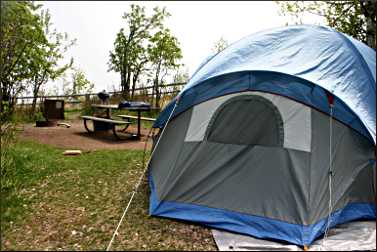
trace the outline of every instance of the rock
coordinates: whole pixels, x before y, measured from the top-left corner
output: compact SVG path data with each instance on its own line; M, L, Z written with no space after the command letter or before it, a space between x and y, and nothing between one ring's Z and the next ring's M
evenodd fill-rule
M81 155L82 154L81 150L65 150L67 151L63 152L63 155Z

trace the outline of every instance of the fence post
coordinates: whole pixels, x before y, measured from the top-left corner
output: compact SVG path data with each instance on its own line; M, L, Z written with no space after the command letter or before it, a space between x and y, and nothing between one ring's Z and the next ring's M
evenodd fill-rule
M91 105L90 104L90 94L85 94L85 106Z

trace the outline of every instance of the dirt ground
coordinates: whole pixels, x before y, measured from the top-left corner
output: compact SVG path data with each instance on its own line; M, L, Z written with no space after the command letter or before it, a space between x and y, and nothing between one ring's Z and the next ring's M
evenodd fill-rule
M23 126L23 130L20 136L25 139L31 139L43 144L47 144L66 149L75 149L87 151L102 149L137 149L141 150L144 149L148 133L150 132L150 129L141 128L142 137L141 140L135 140L127 139L129 134L121 134L122 138L126 138L121 140L117 140L111 131L105 132L88 133L85 129L82 120L76 119L66 121L61 121L72 125L68 128L64 126L42 127L35 127L35 124L27 124ZM137 125L133 124L127 128L127 132L136 133L137 131ZM152 141L150 137L149 139L147 148L150 149ZM87 124L91 125L91 121Z

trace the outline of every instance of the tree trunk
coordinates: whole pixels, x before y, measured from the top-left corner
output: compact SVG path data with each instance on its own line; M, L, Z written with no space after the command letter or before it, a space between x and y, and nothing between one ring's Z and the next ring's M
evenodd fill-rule
M2 121L6 121L9 117L12 112L13 108L12 106L10 90L6 87L10 87L8 83L0 83L3 85L1 89L0 99L0 113L1 117L0 120Z
M125 64L123 64L121 70L121 91L123 99L127 99L127 77L129 72L128 70L128 66Z
M77 94L76 90L77 88L76 81L73 81L72 94L72 95L76 95Z
M122 94L123 98L124 97L124 93L125 79L123 72L121 72L121 90L120 90Z
M154 84L155 88L155 107L158 108L159 108L159 103L160 97L159 88L158 81L155 81L155 86Z
M141 68L139 68L133 76L133 82L131 94L131 100L135 99L134 98L134 95L136 87L136 84L138 80L138 78L140 74Z
M154 82L153 83L152 92L151 96L150 103L153 104L155 95L155 91Z
M138 78L137 73L133 75L132 82L131 96L131 100L134 100L134 94L136 86L137 78Z
M157 73L154 81L154 85L155 99L155 107L158 108L159 108L160 93L159 92L158 74Z
M125 84L123 95L126 100L127 100L129 99L130 89L131 72L129 67L126 68L128 68L127 71L127 75L126 79Z
M36 107L36 102L37 98L34 94L32 105L31 115L34 115Z
M371 18L367 19L367 42L368 46L372 47L372 48L376 49L376 39L375 28L372 23L370 19Z
M159 108L160 93L159 90L159 77L161 69L161 63L160 61L157 67L154 81L155 94L156 96L155 103L155 107L158 108Z
M373 22L373 16L370 16L370 15L366 17L367 26L366 30L367 36L367 42L368 46L372 47L372 48L376 49L376 24L377 23ZM373 6L372 2L370 5ZM367 1L370 2L372 1ZM374 8L376 8L375 6ZM373 15L373 12L372 13Z
M362 0L360 1L361 7L361 9L366 19L366 27L367 45L375 49L376 49L376 11L377 7L376 6L376 2L371 0Z
M38 84L35 85L38 85L34 87L33 93L33 97L32 106L31 115L34 115L35 114L36 106L37 97L39 89L39 88Z
M3 86L4 83L1 83L2 85L0 97L0 111L2 114L5 110L6 102L8 102L9 98L9 96L5 87L6 85Z

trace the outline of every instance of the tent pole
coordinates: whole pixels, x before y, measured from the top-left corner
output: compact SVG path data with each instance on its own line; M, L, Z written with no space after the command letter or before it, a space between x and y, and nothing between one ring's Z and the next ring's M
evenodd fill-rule
M332 121L333 113L333 105L334 107L333 100L333 96L330 94L328 94L328 98L330 107L329 128L329 167L328 178L329 198L328 214L327 221L324 236L321 247L323 247L326 239L327 239L331 221L332 203L332 178L333 174L332 163L332 141L333 129L332 125L333 119Z

